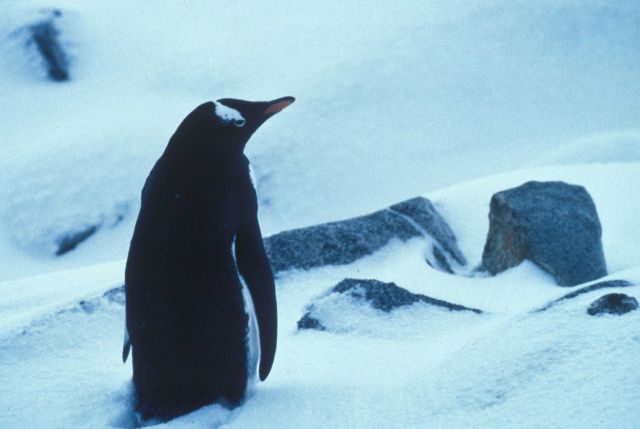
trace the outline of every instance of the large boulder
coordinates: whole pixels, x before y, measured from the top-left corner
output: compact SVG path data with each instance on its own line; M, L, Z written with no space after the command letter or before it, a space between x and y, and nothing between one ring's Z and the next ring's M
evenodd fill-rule
M588 314L593 316L603 314L610 314L621 315L637 309L638 307L638 301L633 297L619 293L612 293L603 296L591 303L587 310Z
M298 329L308 329L325 330L327 324L336 324L340 321L332 320L336 314L342 317L350 311L344 307L364 306L387 313L397 309L417 303L422 303L451 311L469 311L480 314L481 310L447 302L419 294L415 294L392 283L387 283L371 279L345 279L333 287L327 294L318 298L308 305L305 313L298 323Z
M530 260L554 277L557 283L562 286L572 286L600 278L607 274L601 239L602 231L594 203L585 188L560 182L528 182L518 187L497 193L491 199L489 216L490 222L489 231L482 258L482 269L494 275L517 265L526 259Z
M455 236L446 222L427 199L418 197L400 203L388 208L360 217L282 232L264 239L265 248L274 272L279 272L291 269L308 269L328 265L341 265L351 263L378 250L394 239L405 241L417 237L429 238L433 243L428 259L430 264L444 271L452 272L452 266L463 265L467 262L457 246Z

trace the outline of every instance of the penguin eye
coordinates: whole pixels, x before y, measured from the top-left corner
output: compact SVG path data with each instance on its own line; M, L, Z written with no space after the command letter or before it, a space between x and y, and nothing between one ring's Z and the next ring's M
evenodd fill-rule
M237 119L234 119L232 122L235 127L243 127L245 124L245 119L241 118Z

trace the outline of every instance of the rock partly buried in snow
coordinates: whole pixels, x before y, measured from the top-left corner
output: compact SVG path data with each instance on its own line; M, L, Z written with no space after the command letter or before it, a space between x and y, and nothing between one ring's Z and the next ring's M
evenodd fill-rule
M582 287L571 292L563 296L548 303L542 307L536 310L536 312L544 311L561 302L567 300L572 299L583 294L592 292L596 290L608 288L623 288L635 286L635 284L625 280L606 280Z
M638 307L638 301L633 297L620 293L612 293L603 296L591 303L587 310L587 313L592 316L602 314L612 314L621 315L637 309Z
M60 256L73 250L81 243L97 232L100 226L101 225L88 225L88 226L63 234L56 239L57 250L55 255Z
M482 268L494 275L517 265L525 259L530 260L552 275L560 286L573 286L602 277L607 274L601 239L602 231L595 206L589 194L583 187L559 182L528 182L518 187L497 193L492 198L490 208L490 227L482 259Z
M128 217L138 206L139 197L137 191L145 179L132 167L146 161L142 156L123 150L106 149L109 145L101 138L88 144L80 139L87 136L69 137L74 141L68 149L34 159L15 171L5 172L3 185L0 189L0 220L12 241L26 251L39 256L65 255L76 249L102 231L115 227Z
M404 241L420 236L420 232L407 220L387 210L382 210L368 215L351 219L282 232L269 237L265 241L265 248L274 271L278 272L292 268L301 269L308 269L328 265L336 265L347 264L372 253L381 248L394 238Z
M61 10L53 10L47 18L29 26L30 38L29 43L34 44L43 60L46 67L49 78L54 81L64 81L69 80L69 64L68 57L63 48L59 40L59 31L56 25L56 21L62 14Z
M451 260L455 261L458 265L463 266L467 263L464 256L457 246L457 241L455 235L446 221L437 211L431 202L427 198L417 197L394 205L390 207L391 210L408 217L418 228L425 235L429 236L433 239L432 252L435 259L426 261L431 265L453 274Z
M118 225L125 217L126 213L128 210L128 206L122 203L114 208L114 214L112 212L109 220L107 216L103 216L104 221L100 221L94 224L87 224L82 226L78 226L69 230L59 234L55 240L55 243L57 247L56 256L61 256L75 249L80 244L92 236L107 224L106 226L112 227Z
M89 299L82 300L66 308L63 308L55 312L54 316L56 316L67 313L83 312L87 314L92 314L105 306L105 304L125 305L125 285L106 291L103 295ZM50 315L42 319L35 322L36 324L45 322Z
M274 272L284 271L288 269L309 269L327 265L341 265L351 263L378 250L394 239L405 241L415 237L428 236L434 241L432 259L437 268L452 272L451 266L456 264L463 265L467 262L457 246L455 237L450 228L428 200L418 197L365 216L282 232L265 239L265 247Z
M423 303L453 311L469 311L479 314L483 312L479 309L471 308L428 297L424 295L412 293L398 286L394 283L386 283L371 279L366 280L358 279L344 279L330 290L327 294L317 299L307 307L307 311L298 322L298 329L310 329L325 330L327 326L322 322L326 315L332 311L328 307L344 305L352 306L365 305L379 311L388 313L396 309L418 303Z
M116 303L124 305L125 303L125 285L112 289L108 291L103 294L103 298L105 298L110 302Z

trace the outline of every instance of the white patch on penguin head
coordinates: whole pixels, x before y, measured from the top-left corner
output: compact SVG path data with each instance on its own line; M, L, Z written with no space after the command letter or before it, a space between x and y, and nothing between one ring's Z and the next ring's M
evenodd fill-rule
M220 122L224 125L232 125L239 128L245 125L246 121L242 115L236 110L224 105L224 104L214 101L214 114L219 118Z

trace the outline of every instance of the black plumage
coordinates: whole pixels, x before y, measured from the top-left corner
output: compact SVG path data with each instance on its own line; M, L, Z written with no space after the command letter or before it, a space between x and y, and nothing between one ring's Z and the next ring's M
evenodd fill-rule
M128 333L123 354L126 360L130 343L133 350L133 380L137 396L136 408L143 418L169 419L216 401L233 407L241 403L245 395L248 374L247 345L248 318L243 299L240 274L247 285L253 301L260 334L261 355L259 369L260 380L264 380L270 372L276 350L277 324L275 289L272 273L264 249L257 217L257 197L250 178L249 162L242 152L249 138L264 121L294 101L291 96L268 102L250 102L232 99L225 99L200 105L183 120L149 175L142 192L141 208L130 247L126 269L126 325ZM225 115L226 108L236 109L243 117Z

